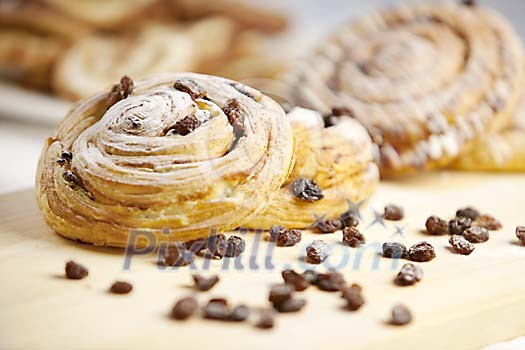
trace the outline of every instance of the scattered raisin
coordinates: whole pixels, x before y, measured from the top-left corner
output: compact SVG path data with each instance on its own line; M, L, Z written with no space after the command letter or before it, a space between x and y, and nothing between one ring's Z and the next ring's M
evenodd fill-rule
M88 276L89 272L88 271L84 266L73 261L68 261L65 266L65 273L67 278L70 279L82 279Z
M263 311L262 311L256 324L257 329L258 328L265 329L270 329L274 327L274 312L271 310L265 310Z
M337 124L339 120L339 118L330 113L327 114L323 116L324 127L327 128L333 126Z
M299 274L292 270L288 269L282 271L282 277L285 283L293 286L296 292L297 291L303 291L306 289L310 286L310 282L307 281L303 275Z
M435 258L436 254L434 248L430 243L424 241L415 244L411 246L408 252L408 256L410 260L418 262L426 262L431 260Z
M353 211L349 210L340 215L340 219L342 223L343 227L357 227L359 223L359 220L357 214Z
M306 304L306 301L303 299L291 298L279 303L274 303L273 305L276 310L281 313L297 312L301 310Z
M314 240L306 249L306 262L314 264L319 264L326 260L332 252L328 245L324 241L320 240Z
M463 255L469 255L473 252L475 248L474 245L462 236L460 235L453 235L449 240L449 242L453 248L455 252L456 252Z
M349 108L345 107L333 107L331 111L332 115L337 117L344 116L353 117L354 115L353 111Z
M476 209L472 207L464 207L466 208L458 209L456 212L456 217L463 217L468 218L472 221L476 220L480 215L479 211Z
M321 189L314 180L310 180L305 178L297 178L292 184L292 191L295 196L300 199L305 201L312 202L318 201L324 198L324 195Z
M206 247L209 252L213 257L217 257L221 258L225 256L227 252L229 244L228 240L224 234L220 234L216 235L213 235L207 238L206 243Z
M218 276L217 275L213 275L207 278L204 277L198 274L194 274L192 275L195 285L195 287L201 291L207 291L214 287L219 281L220 280Z
M202 89L195 81L187 79L183 80L177 80L174 84L173 86L176 90L187 93L193 100L206 98L206 94Z
M444 235L449 233L449 227L448 222L436 216L431 216L426 220L426 224L425 224L427 232L432 235Z
M194 252L186 248L184 244L176 243L178 244L172 244L167 247L164 254L164 259L163 261L165 266L185 266L189 264L193 261L194 256Z
M234 307L229 317L230 322L231 321L240 322L245 321L248 317L250 313L250 311L248 307L244 305L240 305L235 307Z
M449 221L449 234L454 235L462 235L465 230L471 226L471 219L467 217L456 217L458 218Z
M413 285L420 281L423 277L423 273L422 269L418 266L411 263L408 263L403 266L398 274L395 279L395 284L402 286L408 286Z
M291 298L294 290L293 286L286 284L282 283L284 284L276 284L272 286L271 287L268 300L274 304L280 303Z
M329 292L333 292L341 290L345 285L346 282L343 275L336 271L330 271L326 273L321 273L317 275L316 285L320 290Z
M122 281L115 281L110 288L110 292L116 294L127 294L131 292L133 288L132 284Z
M521 243L525 245L525 226L517 226L515 232L517 238L519 239Z
M108 96L106 101L106 105L108 109L118 102L126 98L132 94L134 85L132 79L124 75L120 80L119 84L113 85Z
M206 239L195 239L197 240L188 241L184 243L185 248L194 252L194 253L198 253L205 249L206 249L207 241Z
M502 228L502 225L500 221L496 219L492 216L487 214L482 214L484 215L481 215L475 220L473 224L480 227L484 228L488 230L498 230Z
M284 247L293 246L300 242L302 237L302 234L300 230L294 229L290 230L282 226L275 226L277 225L271 227L269 232L271 241L276 242L277 246Z
M346 308L351 311L356 311L362 307L365 303L365 300L362 294L362 287L356 284L352 284L351 286L342 289L342 296L347 302Z
M477 5L476 0L462 0L462 4L469 7L472 7Z
M482 243L488 241L490 237L489 232L488 230L482 227L476 226L472 226L464 231L463 236L471 243Z
M391 313L392 317L390 323L393 325L399 325L399 326L408 324L411 322L412 318L411 312L409 310L406 306L399 304L395 306L394 306Z
M70 162L72 160L73 156L74 155L70 152L68 151L64 151L62 152L61 153L60 158L64 159L65 161Z
M328 219L330 220L325 220L316 222L315 224L315 228L319 231L323 233L333 233L337 231L338 230L342 229L342 224L341 220L337 219Z
M204 317L208 319L219 320L226 320L230 318L231 312L226 302L222 300L217 300L211 299L208 303L204 309Z
M343 243L344 243L354 248L358 247L362 244L366 244L366 240L364 236L357 228L353 227L345 227L343 231L343 235L342 239Z
M236 257L240 255L244 252L246 248L246 244L244 239L238 236L233 235L228 238L228 243L227 248L225 254L226 257Z
M394 242L385 242L382 247L383 255L383 257L390 258L406 258L407 256L407 250L406 246L400 243Z
M198 304L197 300L192 297L187 297L179 300L173 307L171 313L171 318L179 320L185 320L192 316L198 308Z
M200 120L196 116L192 115L189 115L177 121L173 127L166 133L167 136L176 135L180 135L185 136L197 129L201 124Z
M404 217L404 212L403 208L397 205L393 204L389 204L385 206L383 215L384 219L394 221L398 221L403 219Z

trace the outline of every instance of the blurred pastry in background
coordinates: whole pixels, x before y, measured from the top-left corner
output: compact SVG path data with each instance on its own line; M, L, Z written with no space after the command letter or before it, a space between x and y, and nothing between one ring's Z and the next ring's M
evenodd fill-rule
M502 131L490 133L474 144L470 151L459 157L453 164L454 168L465 170L490 171L525 171L525 92L521 97L519 105L510 123Z
M87 96L108 86L125 74L140 78L153 73L175 71L193 71L230 76L237 79L250 78L257 74L263 77L272 77L283 69L274 58L271 64L264 64L267 53L266 43L286 27L286 19L279 13L251 6L240 0L203 1L163 0L77 0L14 0L0 3L0 77L45 91L51 91L72 100Z
M284 79L290 84L290 99L299 105L320 110L327 114L348 115L356 119L364 125L378 146L378 160L383 174L388 175L432 168L448 165L478 139L502 128L508 121L513 112L523 84L524 62L522 43L510 24L498 14L486 8L451 2L443 3L428 2L409 5L399 5L360 19L342 28L301 63L296 65Z

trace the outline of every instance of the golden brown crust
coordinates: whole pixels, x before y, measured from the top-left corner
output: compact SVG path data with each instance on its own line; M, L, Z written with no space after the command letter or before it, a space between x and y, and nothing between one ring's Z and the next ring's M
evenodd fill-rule
M288 175L291 166L294 145L292 133L281 106L252 88L222 78L188 73L178 73L155 76L137 83L132 95L105 111L107 93L102 93L77 104L61 124L56 134L45 147L39 165L37 179L38 202L46 222L61 235L97 245L125 246L131 229L140 229L153 233L161 241L184 241L208 235L211 229L219 231L234 229L262 210L273 197ZM208 116L212 117L186 136L179 135L165 136L167 131L185 116ZM222 109L231 98L239 103L239 120L243 120L244 136L238 138ZM172 88L175 81L181 81L189 87L195 83L207 97L194 100L188 94ZM64 150L70 151L73 156L70 162L57 163L57 159ZM167 234L162 232L164 228L170 228Z
M363 18L342 28L305 61L298 64L286 78L292 87L292 95L298 104L328 112L332 107L346 107L351 109L355 118L367 128L373 139L380 147L381 173L390 174L431 168L448 164L463 150L468 148L476 139L489 131L502 128L514 108L523 79L523 50L518 36L502 17L485 8L461 6L455 2L402 5Z

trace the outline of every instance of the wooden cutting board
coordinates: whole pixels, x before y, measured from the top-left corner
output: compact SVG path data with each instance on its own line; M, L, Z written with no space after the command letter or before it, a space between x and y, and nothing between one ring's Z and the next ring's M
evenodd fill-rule
M20 192L0 197L0 327L0 348L70 349L75 348L218 348L251 349L299 348L390 349L477 349L482 346L525 334L525 247L518 245L514 235L515 225L525 224L525 176L457 173L434 173L382 184L368 206L362 209L364 223L360 225L369 243L364 249L353 249L339 244L341 233L318 235L305 232L300 247L275 248L272 255L273 270L266 269L264 257L271 245L258 235L247 235L247 250L240 261L245 269L241 270L230 261L229 268L224 268L224 261L212 261L208 272L220 271L221 282L209 292L195 292L191 287L191 269L187 267L172 271L158 269L155 254L132 257L130 271L123 271L123 251L119 249L97 248L60 238L44 225L36 206L33 191ZM195 317L186 323L169 320L168 313L177 298L193 294L203 303L211 297L227 297L232 304L244 303L254 308L265 308L269 285L280 281L280 272L285 264L301 270L307 267L301 258L307 243L320 238L333 244L334 254L328 262L340 268L349 283L357 282L363 286L367 303L360 311L352 313L342 309L343 302L337 293L322 292L312 287L301 294L309 303L301 313L278 315L276 328L268 331L253 328L253 321L237 324L210 321ZM503 230L492 233L489 242L478 245L471 256L456 255L448 249L448 237L429 237L420 232L428 215L452 216L457 208L470 204L498 217L504 224ZM434 261L421 264L425 274L423 281L413 287L397 287L392 282L401 264L392 266L393 261L379 257L377 251L383 242L394 239L409 245L425 239L436 247L437 257ZM373 208L381 213L384 203L400 203L408 213L401 223L386 222L386 228L379 224L366 228L373 220ZM414 314L414 322L405 328L387 325L391 307L398 302L408 305ZM78 282L63 278L64 262L73 259L89 267L89 277ZM133 282L134 290L130 295L111 295L106 290L115 279ZM396 226L406 226L403 236L392 237ZM196 270L203 270L204 259L197 259ZM253 269L254 262L260 266L258 270Z

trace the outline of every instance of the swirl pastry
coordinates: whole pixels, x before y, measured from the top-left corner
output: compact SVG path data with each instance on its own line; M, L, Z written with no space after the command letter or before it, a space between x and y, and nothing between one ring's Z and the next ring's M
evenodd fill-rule
M37 172L37 189L39 206L48 225L63 236L97 245L125 246L131 229L147 230L155 234L159 241L185 241L209 235L211 228L218 231L235 229L263 210L273 198L287 177L293 164L294 139L291 128L281 107L274 101L256 90L223 78L187 73L154 76L133 85L129 79L125 79L109 93L101 93L77 104L60 125L55 136L49 139L43 151Z
M300 105L328 112L335 107L349 109L353 117L363 124L379 147L379 161L383 174L389 174L431 168L448 164L486 133L501 128L507 121L515 106L523 78L523 50L520 40L507 21L491 10L449 2L441 3L430 2L411 5L401 5L363 18L343 27L308 58L299 64L284 78L291 86L291 99Z
M470 151L460 156L453 164L454 168L465 170L496 171L525 171L525 94L523 94L520 100L519 105L509 125L499 132L493 132L485 136L474 145Z
M378 181L378 172L371 155L371 142L364 128L353 120L341 118L337 125L324 128L320 114L297 107L287 117L280 105L258 91L236 82L222 78L191 73L172 73L152 77L135 84L126 76L107 93L102 93L77 104L61 123L55 136L49 139L43 150L37 173L37 189L39 206L48 225L63 236L97 245L125 246L130 232L135 229L151 232L160 241L186 241L207 236L212 232L231 230L241 226L266 229L273 225L286 225L291 228L305 228L314 222L315 214L337 216L347 210L346 200L360 201L370 195Z
M328 218L337 218L348 209L347 200L357 203L368 198L374 192L379 181L379 173L372 156L372 143L365 129L357 122L347 117L342 117L337 120L337 124L326 127L320 115L314 111L296 107L288 114L294 133L297 145L293 170L281 189L265 210L243 226L250 228L268 229L275 224L291 228L306 228L311 226L315 219L322 217ZM294 194L292 189L293 185L298 179L313 179L322 190L323 196L322 200L316 201L304 200Z

